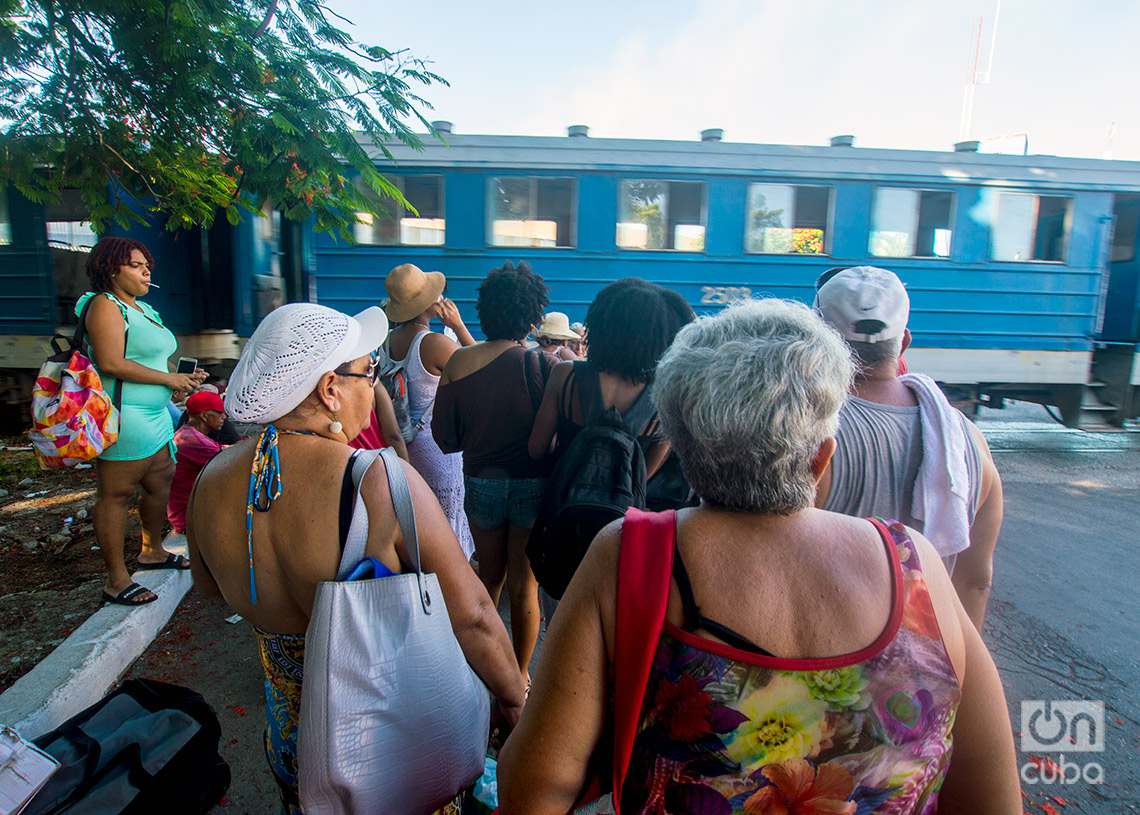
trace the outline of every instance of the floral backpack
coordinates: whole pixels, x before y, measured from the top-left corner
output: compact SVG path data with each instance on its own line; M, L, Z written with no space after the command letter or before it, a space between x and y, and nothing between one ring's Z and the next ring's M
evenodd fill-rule
M113 400L106 392L94 364L84 352L86 317L94 297L84 305L74 337L70 339L63 335L55 335L51 342L54 354L46 360L39 371L33 393L31 410L34 427L29 436L42 469L60 469L95 459L118 440L122 383L117 381ZM61 347L61 341L68 343L69 347Z

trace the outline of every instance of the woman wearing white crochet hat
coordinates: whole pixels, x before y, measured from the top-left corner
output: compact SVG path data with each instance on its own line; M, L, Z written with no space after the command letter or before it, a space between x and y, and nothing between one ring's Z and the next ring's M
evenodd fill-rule
M354 450L346 443L368 425L373 401L375 350L385 337L389 321L378 307L352 317L316 304L284 305L267 315L250 339L229 382L224 408L236 420L267 425L259 438L246 440L224 450L202 471L187 509L187 530L195 585L209 593L220 593L229 605L254 625L266 680L267 754L287 812L299 812L297 792L297 741L306 630L318 582L336 579L344 532L361 522L353 516L352 480L345 477ZM469 566L436 499L414 468L402 465L412 494L423 571L437 575L450 620L465 657L500 702L508 722L513 724L524 700L524 688L507 633L485 589ZM360 484L369 526L365 552L396 574L413 568L398 525L382 463L373 466Z
M464 488L461 453L445 454L433 439L430 423L439 379L452 354L461 346L470 346L476 344L465 325L454 302L442 296L447 281L441 272L424 272L413 264L401 264L390 271L385 280L388 297L383 306L388 318L396 325L389 338L386 349L391 359L397 362L408 359L404 370L407 378L410 416L422 428L407 445L408 459L432 489L440 503L466 555L470 558L474 551L474 544L464 509ZM431 319L437 319L454 331L459 343L444 335L430 330Z

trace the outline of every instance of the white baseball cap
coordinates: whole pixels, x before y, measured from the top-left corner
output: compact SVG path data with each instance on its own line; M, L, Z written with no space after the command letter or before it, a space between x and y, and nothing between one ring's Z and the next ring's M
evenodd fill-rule
M828 323L832 325L849 341L872 343L893 339L902 335L906 329L909 317L909 297L903 283L893 272L873 266L858 266L841 271L820 287L816 295L814 306Z
M322 376L342 364L372 353L384 342L388 329L388 319L379 307L371 307L352 317L330 308L312 303L294 303L278 307L263 319L246 345L229 381L225 396L225 412L236 421L266 424L287 414L303 402L314 389Z

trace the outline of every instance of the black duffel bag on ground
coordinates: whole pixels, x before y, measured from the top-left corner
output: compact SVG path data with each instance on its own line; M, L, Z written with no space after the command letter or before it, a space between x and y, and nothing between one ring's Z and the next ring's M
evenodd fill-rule
M61 767L29 803L23 815L45 815L95 813L138 815L160 812L164 815L202 815L214 807L226 793L231 779L229 767L218 753L220 728L216 714L197 691L148 679L132 679L56 729L35 740L35 744L61 762Z

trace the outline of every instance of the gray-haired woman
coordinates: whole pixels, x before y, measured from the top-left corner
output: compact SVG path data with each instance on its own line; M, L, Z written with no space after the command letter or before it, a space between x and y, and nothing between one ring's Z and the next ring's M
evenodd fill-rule
M664 428L702 505L681 511L654 542L652 555L673 563L663 630L646 632L654 649L619 811L738 813L863 811L1021 813L1011 729L998 673L929 542L901 525L846 517L812 508L815 486L832 454L838 414L854 370L843 340L806 306L779 300L749 301L683 328L657 367L654 396ZM593 543L552 621L526 712L501 754L498 779L502 815L565 813L583 788L592 756L603 736L614 679L618 556L623 524L639 528L645 519L632 515L606 528Z

